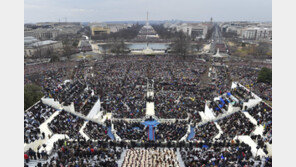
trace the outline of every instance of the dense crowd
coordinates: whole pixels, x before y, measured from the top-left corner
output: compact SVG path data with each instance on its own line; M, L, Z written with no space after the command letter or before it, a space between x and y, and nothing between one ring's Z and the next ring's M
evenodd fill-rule
M155 141L148 141L149 130L140 122L112 120L116 134L124 141L120 147L125 147L125 140L136 140L142 143L144 147L166 141L166 147L170 147L173 140L178 142L184 137L191 126L195 126L195 135L190 143L197 143L194 148L181 148L181 154L186 166L254 166L256 157L252 157L249 145L231 140L237 135L249 135L267 155L267 147L266 142L272 143L272 109L263 103L247 110L256 120L258 125L262 125L264 129L263 136L251 134L255 127L241 111L228 116L216 122L223 132L218 140L213 140L219 132L214 122L199 125L202 120L200 112L204 111L206 101L210 101L208 106L214 110L214 116L219 116L227 112L230 105L239 106L250 99L254 98L251 93L240 87L230 91L231 79L239 78L243 85L249 85L260 97L271 101L271 85L256 82L258 69L244 67L240 68L231 68L214 60L211 67L211 81L205 85L204 77L208 76L206 64L192 59L188 61L177 61L172 57L165 56L161 57L123 56L119 58L110 58L106 61L90 61L70 62L64 66L60 64L34 65L25 70L25 84L34 83L42 87L45 97L53 98L64 106L70 106L73 102L75 111L87 116L97 101L100 100L102 111L112 113L112 118L145 118L146 102L154 102L156 117L160 119L177 119L176 122L162 122L152 129L155 133ZM87 122L83 131L91 140L85 141L79 132L85 120L63 110L47 125L54 134L65 134L75 141L58 141L54 146L54 152L46 166L106 166L115 167L122 151L119 147L110 147L99 143L109 141L108 130L111 126L111 120L102 125L91 121ZM174 149L157 149L128 149L122 166L179 166ZM29 143L41 138L45 138L44 134L40 133L39 126L56 111L52 108L40 102L25 112L25 143ZM26 154L29 159L39 159L38 156L46 157L46 155L29 150ZM154 91L154 97L147 98L147 87L148 83ZM265 164L271 167L271 158L267 158ZM221 95L219 99L213 100L217 95ZM239 101L235 100L231 97L236 97Z
M40 101L39 102L24 112L24 143L30 143L41 138L45 139L45 134L40 132L39 126L53 114L56 110L53 108L49 106L44 104Z
M188 116L186 112L180 102L180 94L178 93L157 93L155 99L156 116L160 118L173 118L186 119Z
M113 167L118 167L118 164L116 162L120 157L122 150L120 147L109 147L101 144L97 142L93 142L89 140L87 142L83 139L79 139L78 141L74 141L60 140L53 145L56 151L57 149L56 155L49 158L49 163L47 162L43 165L44 167L57 166L91 166L106 167L104 166Z
M84 129L83 129L85 134L92 140L104 141L109 140L109 138L107 134L108 132L108 127L105 126L91 121L88 121Z
M30 65L26 65L24 69L25 76L26 75L31 75L29 74L39 73L47 71L54 71L58 70L62 68L70 68L75 66L76 64L77 66L77 62L73 61L69 61L65 62L60 62L50 63L46 63Z
M262 125L264 128L263 134L269 142L272 142L272 108L265 104L265 103L262 102L260 103L254 107L247 110L256 120L258 125Z
M49 123L48 122L48 126L53 133L54 134L65 134L69 136L67 137L74 139L79 137L80 135L79 131L83 124L84 123L84 119L80 118L63 110Z
M193 141L200 141L211 142L216 135L218 135L219 131L214 122L209 122L205 124L197 127L195 129L195 134L194 138L190 139Z
M216 117L222 114L224 114L228 111L230 106L235 107L241 107L241 103L239 103L238 99L233 99L236 97L234 97L229 93L231 92L227 92L227 93L222 94L219 98L209 102L209 108L211 108L213 112L213 113Z
M115 118L141 118L145 116L145 108L146 103L145 98L145 89L143 88L146 84L145 78L141 75L145 75L144 66L142 70L141 61L138 65L133 62L121 62L117 60L111 60L107 63L107 67L102 69L106 64L100 63L95 66L94 71L100 71L95 73L94 78L89 80L90 84L93 88L95 90L95 94L97 94L101 97L102 107L108 112L112 112ZM98 77L100 79L94 79Z
M220 95L226 92L230 89L230 82L229 71L228 66L227 66L224 64L216 64L214 59L214 61L211 68L211 75L212 80L211 84L213 85L214 89L214 94L216 95Z
M237 87L231 90L231 94L238 98L240 101L240 103L247 102L251 99L254 99L255 98L250 91L249 91L245 89L241 86L237 85Z
M146 140L147 138L147 128L140 122L136 122L118 121L113 121L114 129L116 130L116 134L123 140Z
M176 122L172 122L162 123L158 125L157 126L155 132L156 140L163 141L171 141L173 140L178 141L183 137L184 137L187 132L188 128L188 122L186 121L180 121L176 120Z
M249 120L242 112L237 112L223 119L220 119L218 122L223 132L223 135L225 135L231 138L232 138L238 135L250 135L252 131L253 131L255 127Z
M76 111L81 113L82 113L82 114L87 116L96 102L98 101L98 96L90 96L86 101L83 106L80 106L82 107L78 110Z
M233 64L230 66L231 70L231 77L236 79L237 80L242 84L250 89L256 94L260 97L265 100L272 101L272 85L268 83L257 82L259 72L262 67L267 67L265 66L257 66L256 63L251 63L253 64L243 64L238 66L237 64Z
M183 160L185 164L187 167L206 166L227 166L231 167L240 166L255 166L255 159L253 159L250 146L244 143L240 143L238 140L234 142L218 141L217 141L211 144L205 145L200 145L199 144L197 148L181 148L180 152Z

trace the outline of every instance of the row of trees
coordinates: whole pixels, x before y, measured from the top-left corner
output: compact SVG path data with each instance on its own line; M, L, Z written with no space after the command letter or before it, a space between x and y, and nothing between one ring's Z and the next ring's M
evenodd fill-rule
M191 38L183 33L184 32L179 32L165 28L163 24L159 25L153 25L153 27L160 37L160 38L173 40L173 41L170 46L170 48L171 52L180 56L185 59L186 55L191 51L198 51L202 48L202 43L196 43L192 44ZM129 29L125 29L118 32L117 33L105 34L106 38L111 39L112 39L112 42L107 44L101 45L104 55L109 51L116 54L117 55L121 54L126 53L128 49L126 45L123 40L124 39L130 39L135 38L138 33L138 32L142 26L141 26L137 24L135 25Z
M178 33L175 40L174 40L170 46L172 53L178 54L179 55L184 59L185 59L187 54L188 54L191 47L190 43L190 39L184 34L182 33Z
M206 36L206 38L204 39L209 40L211 38L215 29L215 28L213 25L212 27L208 29Z
M136 37L142 26L143 25L141 25L137 23L128 28L122 29L117 32L112 32L109 34L103 33L92 37L93 40L115 40L113 39L120 40L127 40L134 39Z
M268 68L265 67L261 69L258 75L257 83L258 82L268 83L271 84L272 82L272 70Z
M172 39L176 37L178 33L176 30L177 29L171 29L165 28L163 24L159 24L157 25L152 25L152 26L157 33L160 37L160 38L165 39Z
M28 84L30 85L25 85L24 90L24 110L28 109L31 106L41 99L42 95L43 96L42 92L42 88L34 84Z
M200 49L201 45L199 44L191 44L191 41L189 37L182 33L178 33L173 42L171 43L170 48L172 53L179 55L183 58L185 58L188 53L193 50L196 49L196 50ZM104 56L109 51L112 53L116 53L114 54L119 55L127 52L128 49L126 44L121 40L122 41L117 40L113 40L112 43L101 45L103 52Z
M109 43L101 45L102 49L104 55L106 55L106 54L109 50L112 53L116 53L114 54L119 55L127 52L128 51L128 47L127 46L123 40L119 41L120 40L113 40L112 43Z

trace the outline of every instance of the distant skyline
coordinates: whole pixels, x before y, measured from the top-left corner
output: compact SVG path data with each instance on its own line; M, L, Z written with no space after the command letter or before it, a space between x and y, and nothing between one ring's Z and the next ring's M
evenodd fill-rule
M144 21L146 18L146 12L149 11L149 20L172 20L195 21L209 21L212 16L215 21L272 21L272 0L181 0L104 0L28 0L24 0L24 23L51 22L65 21L66 17L68 22L95 22L118 21Z

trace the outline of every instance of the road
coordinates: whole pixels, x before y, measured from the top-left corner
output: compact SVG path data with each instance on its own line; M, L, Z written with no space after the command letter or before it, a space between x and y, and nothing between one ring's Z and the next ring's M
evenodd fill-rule
M211 53L215 53L216 51L216 44L219 43L223 43L222 35L219 27L216 23L214 26L214 30L212 34L211 41L210 51Z

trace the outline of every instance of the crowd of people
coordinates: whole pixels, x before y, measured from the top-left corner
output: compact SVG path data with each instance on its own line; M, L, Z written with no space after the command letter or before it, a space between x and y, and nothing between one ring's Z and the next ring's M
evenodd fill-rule
M76 110L76 111L81 113L86 116L88 115L94 105L98 100L99 97L95 95L93 97L92 95L89 97L88 98L80 108L81 109Z
M250 116L251 115L256 119L257 123L257 125L262 125L264 128L263 134L268 142L272 143L272 108L270 107L266 104L262 102L252 108L246 110L249 112Z
M213 85L214 90L213 94L217 96L220 95L221 95L225 92L227 92L230 88L230 83L231 79L229 76L229 71L228 66L227 66L224 64L216 64L217 60L213 60L210 73L211 80L211 84Z
M24 112L24 143L30 143L42 138L44 139L45 138L45 134L40 132L39 126L51 116L56 110L53 108L49 106L44 104L40 101Z
M240 103L247 102L251 99L252 99L256 98L251 94L253 93L245 89L241 86L237 85L238 86L230 91L232 95L233 95L239 99L240 101Z
M233 64L230 66L231 70L231 77L236 79L237 80L242 84L250 89L256 94L260 97L265 100L272 101L272 85L268 83L259 82L257 81L260 70L262 67L266 67L270 68L270 67L265 65L263 66L259 66L255 64L257 63L248 64L244 63L239 65L237 64Z
M86 141L80 138L76 141L60 140L54 144L54 150L56 150L55 154L50 157L48 161L42 164L40 162L41 167L60 166L99 166L118 167L118 164L116 162L120 157L122 152L122 148L118 147L109 147L101 144L97 142L93 142L90 140Z
M107 135L108 131L108 127L102 125L91 121L88 121L84 129L83 129L85 134L92 140L105 141L110 139L111 138Z
M200 141L211 142L216 135L218 135L219 131L214 122L209 122L205 124L197 127L195 129L195 134L194 138L190 139L193 141Z
M253 131L255 127L249 120L242 112L237 112L218 121L218 123L223 131L223 135L225 135L228 137L233 138L238 135L250 135L252 131Z
M188 118L188 115L186 111L181 104L179 99L181 95L178 93L157 93L155 99L156 116L159 118L173 118L184 119Z
M184 137L188 130L188 121L180 121L176 120L176 122L168 122L159 124L155 129L155 136L156 140L163 141L178 141L183 137Z
M103 109L107 111L112 113L115 118L141 118L145 116L145 112L146 106L145 95L146 97L144 86L146 85L145 76L145 68L144 63L137 63L130 61L119 61L115 59L113 61L112 59L108 62L102 63L98 63L93 70L98 72L94 73L94 79L89 80L90 84L93 88L95 90L95 94L99 95L101 99ZM101 68L106 65L107 63L107 68Z
M116 130L116 134L123 140L144 140L144 142L147 138L147 129L141 122L137 122L119 121L113 121L114 129Z
M65 62L60 62L50 63L46 63L30 65L26 65L24 69L24 74L27 75L33 74L36 73L40 73L48 71L54 71L58 70L62 68L71 68L77 65L77 62L73 61L69 61Z
M68 135L69 138L75 139L79 137L80 135L79 131L82 126L84 122L84 119L69 113L63 110L49 123L48 122L48 126L53 133L54 134L64 134Z
M176 154L174 149L163 148L159 148L155 149L153 148L145 149L137 148L135 149L131 149L127 150L122 167L148 167L152 166L163 167L179 167L179 162L177 159Z
M228 111L230 106L235 107L240 107L242 106L242 102L241 104L238 99L237 99L233 96L232 96L230 92L225 92L227 93L222 94L219 98L209 102L209 108L211 108L213 112L214 116L218 116L224 114Z
M211 144L205 145L200 145L196 148L181 148L180 153L184 162L186 167L207 166L227 166L231 167L240 166L256 166L260 167L262 162L256 163L256 159L253 158L251 151L251 147L244 143L239 142L238 140L234 141L227 141L217 141Z
M87 122L83 131L91 140L85 141L79 132L85 120L63 110L47 125L54 134L66 134L72 141L59 141L54 145L53 154L45 165L68 166L108 166L115 167L122 151L121 147L109 147L99 142L109 142L108 129L113 124L117 134L124 142L128 140L136 140L142 142L143 146L151 145L166 141L166 147L170 147L173 141L179 142L186 134L191 126L195 126L195 135L190 142L196 142L196 148L181 148L181 154L186 166L253 166L257 163L251 153L249 145L231 140L237 135L251 135L255 127L244 114L240 111L217 121L223 132L218 141L213 139L220 132L214 122L198 125L202 120L200 113L205 110L206 101L210 101L209 106L214 112L214 117L226 113L230 104L235 106L254 98L251 93L240 87L230 90L231 78L239 78L243 85L249 84L260 97L271 101L271 85L256 82L258 70L246 67L240 68L218 64L214 60L211 67L211 82L205 85L203 79L208 75L207 71L209 67L204 63L191 59L187 61L178 61L174 57L164 56L145 57L141 56L110 57L107 61L92 61L69 62L63 66L59 64L35 65L31 65L25 72L25 84L35 83L43 89L45 97L52 98L64 106L70 106L73 102L75 111L87 116L94 105L99 99L104 113L111 113L114 119L137 118L143 119L146 114L146 101L154 102L156 119L175 119L177 122L162 122L152 129L155 133L155 141L148 141L149 129L140 122L131 122L115 120L109 121L102 125L91 121ZM128 149L122 166L180 166L173 149L157 149ZM56 110L40 102L25 112L25 143L29 143L41 138L45 138L44 134L40 133L39 126L54 113ZM263 136L253 135L250 137L267 153L266 142L272 143L272 115L271 108L262 103L247 110L256 120L258 124L264 127ZM27 159L38 159L38 153L29 150ZM147 84L155 92L153 97L147 97ZM224 92L229 92L241 101L237 102ZM271 157L264 163L271 166ZM218 95L223 95L217 100L212 99Z
M34 150L30 148L24 153L25 165L23 166L28 167L26 163L28 163L32 160L46 160L48 159L48 155L46 151L44 149L41 151L34 151ZM41 163L38 163L39 166L38 167L42 165ZM38 148L40 148L39 146Z

